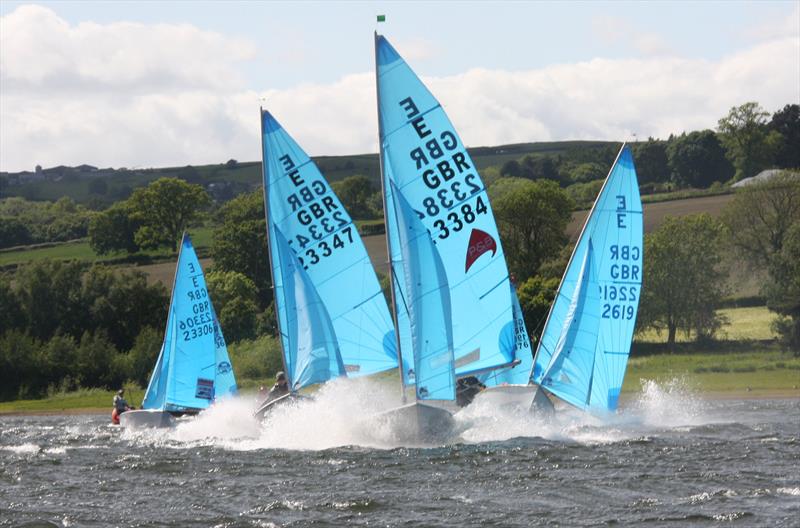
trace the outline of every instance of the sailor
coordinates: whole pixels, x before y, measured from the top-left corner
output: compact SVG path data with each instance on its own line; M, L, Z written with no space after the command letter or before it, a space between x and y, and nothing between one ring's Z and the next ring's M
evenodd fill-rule
M289 393L290 391L287 378L284 372L281 371L276 374L276 382L269 392L268 396L268 400L273 400L285 395Z
M487 387L474 376L457 379L456 396L456 402L460 407L464 407L470 404L478 393Z
M113 402L114 409L116 410L118 415L132 409L124 398L124 389L120 389L114 397Z
M134 408L129 406L127 402L124 398L124 389L120 389L114 397L113 399L112 422L114 424L119 424L119 416L123 413Z

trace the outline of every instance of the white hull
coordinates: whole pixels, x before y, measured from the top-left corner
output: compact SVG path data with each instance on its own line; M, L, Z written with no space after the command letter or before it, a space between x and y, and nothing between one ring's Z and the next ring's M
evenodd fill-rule
M538 387L534 385L501 385L486 388L476 395L472 404L488 405L500 408L529 410L532 406Z
M369 420L374 427L386 428L391 431L393 439L402 443L431 443L444 442L453 436L455 432L455 422L450 411L443 408L420 402L415 402L374 415Z
M527 385L504 385L489 387L481 391L473 400L473 404L488 405L503 409L515 411L530 411L538 414L551 415L554 411L553 404L544 391L537 385L531 384Z
M119 416L120 426L130 429L165 428L175 427L176 423L176 418L172 416L169 412L161 410L132 410L123 413Z
M259 407L254 413L254 417L260 420L264 418L269 412L277 407L305 400L311 400L310 397L294 393L289 393L282 396L262 404Z

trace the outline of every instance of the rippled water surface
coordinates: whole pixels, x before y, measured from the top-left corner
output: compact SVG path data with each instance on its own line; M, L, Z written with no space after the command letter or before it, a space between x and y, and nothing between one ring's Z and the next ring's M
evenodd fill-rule
M251 527L286 526L526 526L539 525L592 526L600 524L662 526L733 524L745 526L800 526L800 404L797 400L711 401L652 383L618 415L605 423L566 409L549 424L525 414L503 413L476 404L457 416L461 433L442 446L394 446L391 431L375 430L358 417L394 403L383 385L348 381L324 387L316 401L277 411L265 425L250 420L251 402L227 402L172 430L134 434L108 424L108 416L72 416L0 417L0 526L144 526Z

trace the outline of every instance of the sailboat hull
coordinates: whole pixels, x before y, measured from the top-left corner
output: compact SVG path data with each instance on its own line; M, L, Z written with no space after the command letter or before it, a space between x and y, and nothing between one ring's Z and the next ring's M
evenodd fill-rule
M444 442L453 436L455 432L455 422L450 411L439 407L419 402L415 402L372 416L372 425L392 432L393 439L401 443L410 443L414 444Z
M176 426L176 418L167 411L159 410L131 410L121 414L119 418L121 426L128 429L170 428Z
M487 405L503 409L530 409L537 391L538 387L534 385L517 385L507 384L487 388L478 393L471 404Z
M304 401L313 400L313 398L295 393L289 393L264 403L260 405L253 415L256 419L261 420L271 411L280 406L284 406L288 404Z

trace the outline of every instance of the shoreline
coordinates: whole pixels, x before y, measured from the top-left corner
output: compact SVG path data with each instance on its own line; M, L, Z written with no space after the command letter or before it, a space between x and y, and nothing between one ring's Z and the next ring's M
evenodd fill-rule
M745 390L739 389L707 391L698 390L688 392L709 401L732 400L800 400L800 389L759 389ZM110 407L60 408L29 410L18 410L14 409L0 410L0 418L14 416L38 416L77 415L102 415L106 414L110 417L111 411ZM621 398L623 405L638 396L641 392L627 392L622 394Z

